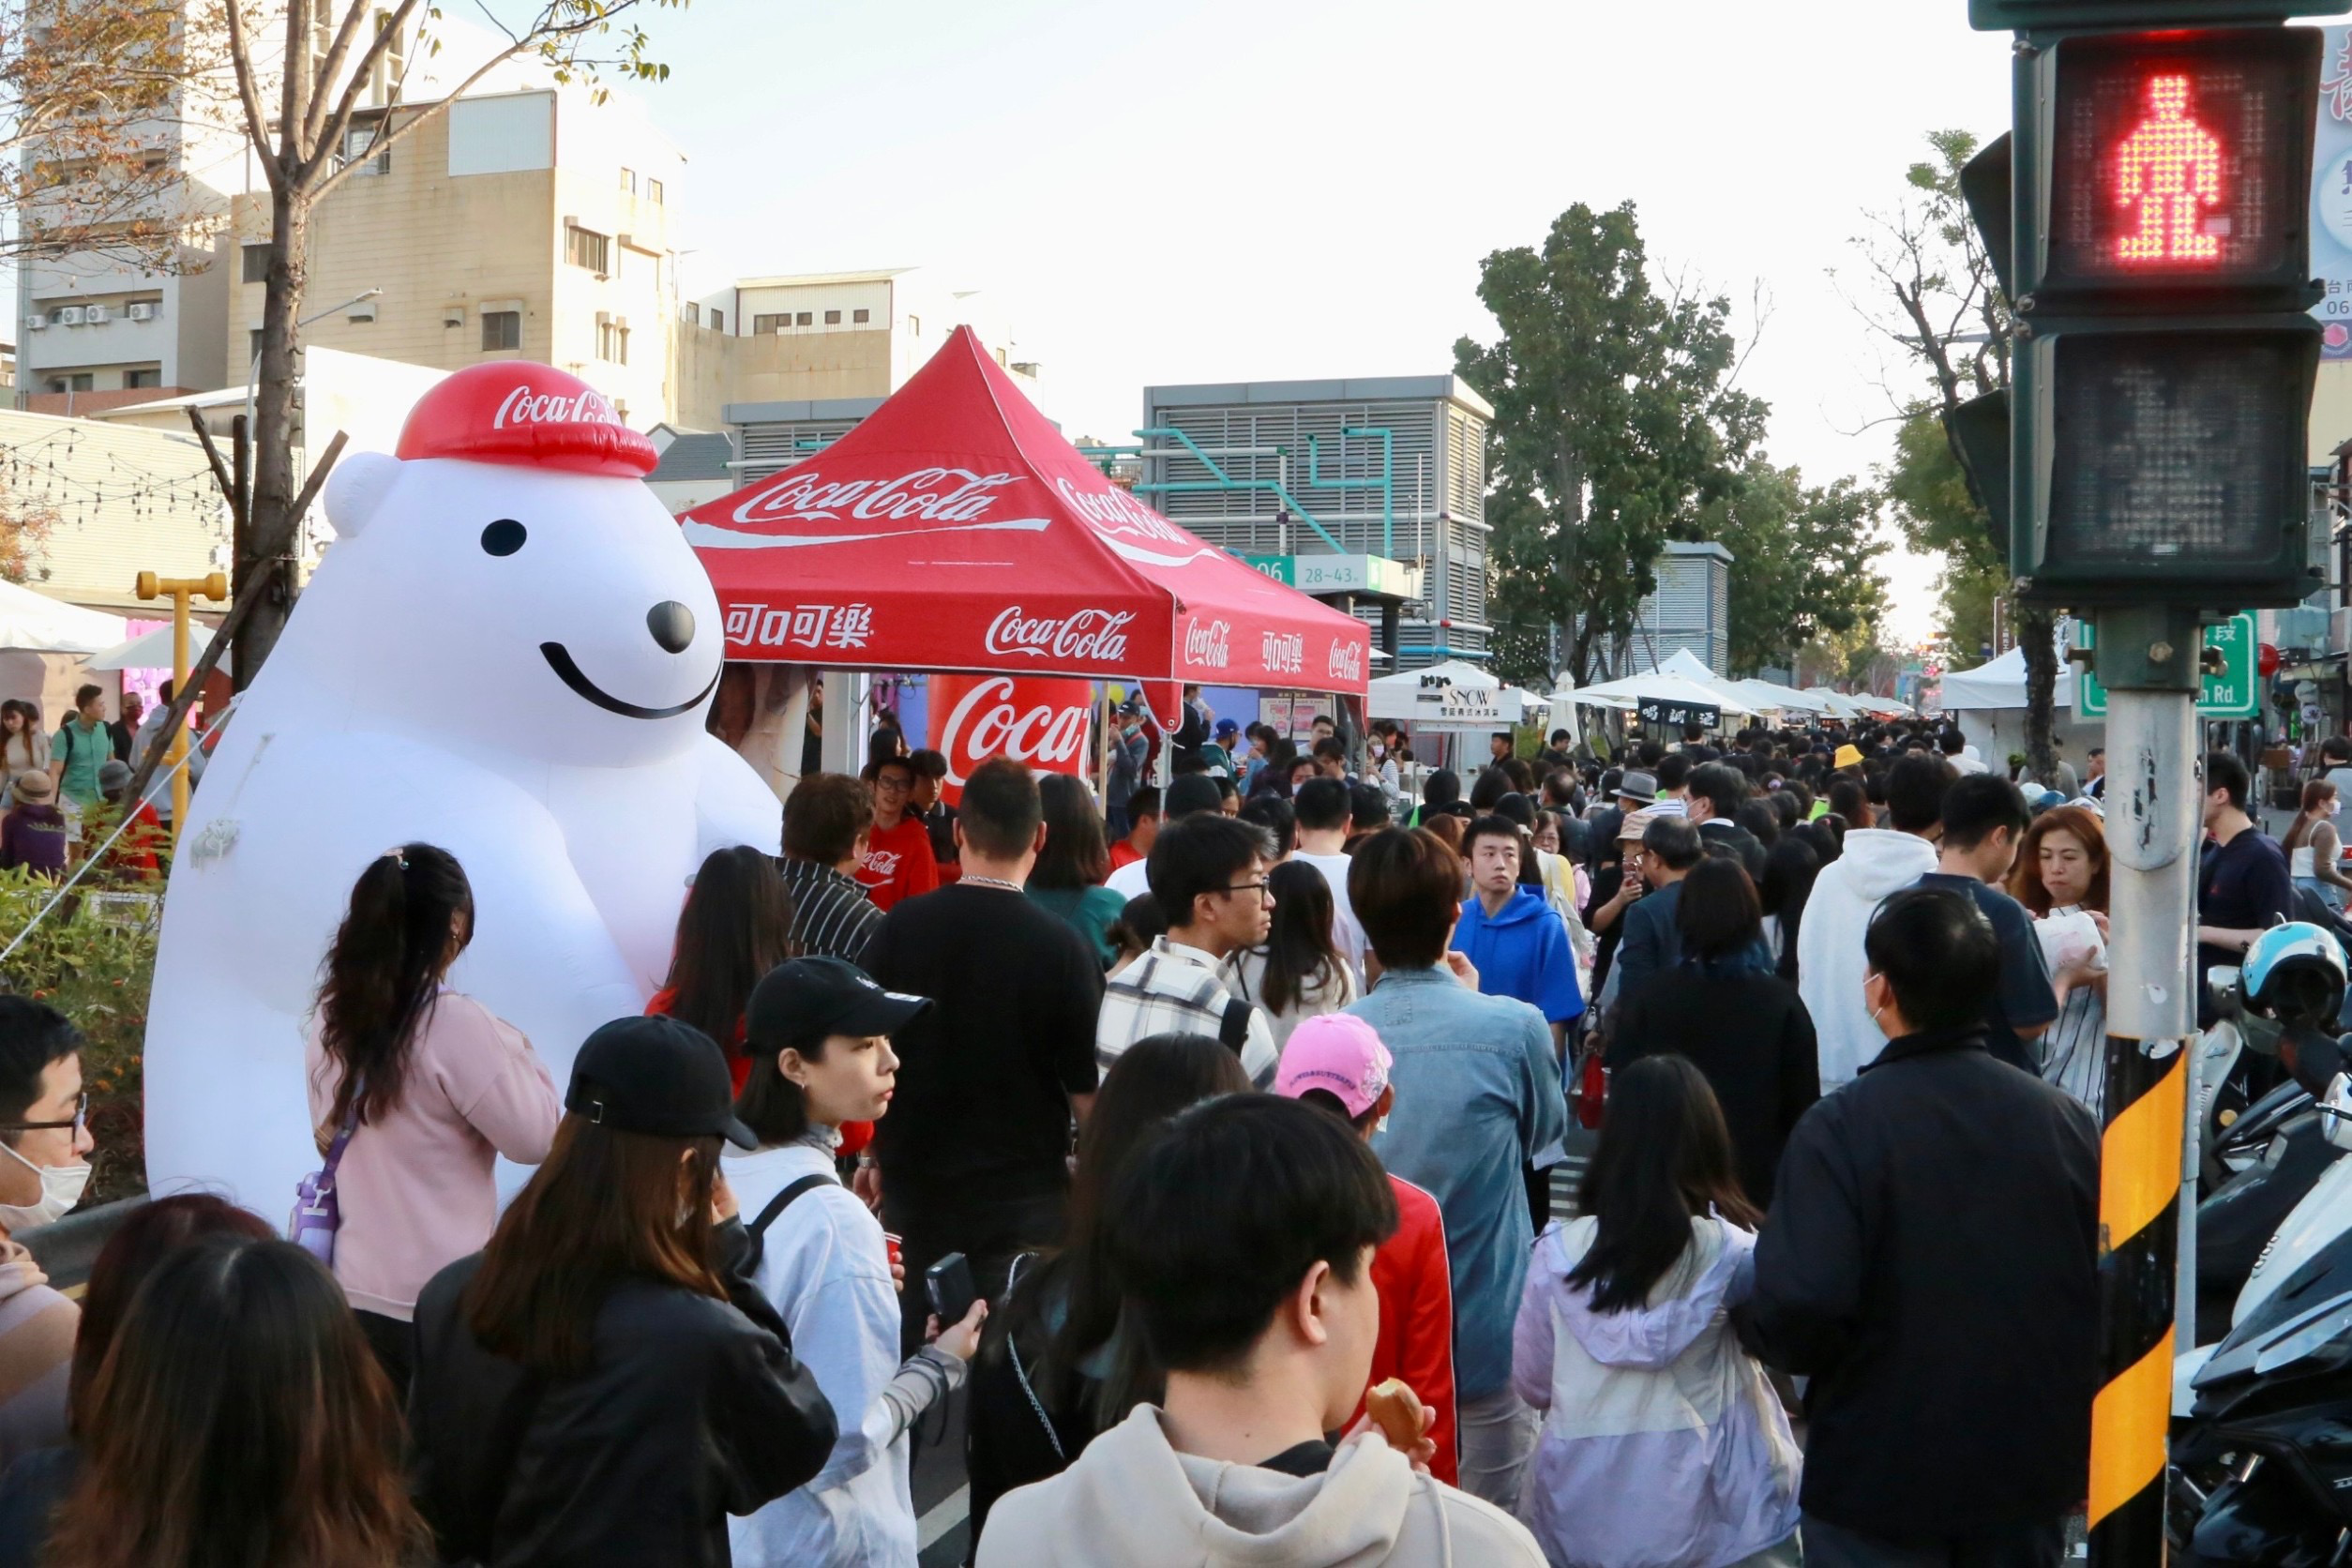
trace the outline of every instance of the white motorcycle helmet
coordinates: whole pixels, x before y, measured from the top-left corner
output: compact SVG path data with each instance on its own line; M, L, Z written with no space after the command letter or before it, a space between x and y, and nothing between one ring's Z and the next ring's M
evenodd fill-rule
M2300 1024L2332 1032L2346 989L2346 967L2343 950L2333 936L2314 924L2294 921L2263 931L2247 949L2240 969L2239 992L2247 1014L2281 1025ZM2267 1045L2257 1044L2257 1048L2275 1048L2275 1036Z

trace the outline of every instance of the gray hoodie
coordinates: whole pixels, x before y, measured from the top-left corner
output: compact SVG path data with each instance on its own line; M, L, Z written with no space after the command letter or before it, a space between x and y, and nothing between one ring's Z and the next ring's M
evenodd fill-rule
M1179 1454L1168 1443L1156 1408L1147 1404L1095 1440L1062 1475L1009 1492L994 1508L978 1548L977 1568L1116 1564L1128 1568L1543 1568L1545 1558L1527 1529L1497 1507L1421 1474L1376 1435L1343 1444L1323 1475L1304 1477Z

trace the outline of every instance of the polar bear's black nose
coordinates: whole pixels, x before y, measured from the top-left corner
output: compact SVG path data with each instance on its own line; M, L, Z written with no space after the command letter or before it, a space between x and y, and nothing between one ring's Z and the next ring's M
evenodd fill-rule
M654 640L665 651L673 654L682 652L693 642L695 624L691 611L677 601L664 601L652 608L647 614L648 628Z

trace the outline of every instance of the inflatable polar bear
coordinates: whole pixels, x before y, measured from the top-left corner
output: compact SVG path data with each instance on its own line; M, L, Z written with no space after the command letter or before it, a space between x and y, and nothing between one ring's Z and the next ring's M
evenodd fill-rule
M666 970L688 877L710 850L740 842L777 850L777 799L741 759L704 731L703 716L723 665L723 636L713 586L671 519L641 481L656 455L585 383L543 365L502 361L460 371L425 395L404 426L397 453L346 456L324 487L335 543L206 768L169 886L145 1048L146 1155L154 1191L211 1186L270 1216L290 1206L299 1176L319 1164L304 1084L304 1032L324 955L365 863L404 841L429 841L451 851L469 872L476 905L475 935L449 981L526 1032L562 1087L577 1046L596 1024L640 1010Z

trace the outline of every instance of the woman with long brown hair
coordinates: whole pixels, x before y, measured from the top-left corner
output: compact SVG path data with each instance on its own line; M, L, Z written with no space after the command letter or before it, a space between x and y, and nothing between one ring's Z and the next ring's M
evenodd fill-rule
M1111 868L1103 822L1082 780L1064 775L1046 773L1038 780L1047 839L1023 887L1028 897L1060 917L1085 938L1107 968L1116 954L1106 933L1123 912L1126 899L1105 885Z
M2344 912L2352 882L2341 869L2343 848L2333 819L2343 807L2336 784L2316 778L2305 784L2300 808L2280 846L2288 857L2295 886L2314 893L2338 913Z
M2104 950L2109 886L2108 857L2102 820L2085 806L2059 806L2043 813L2027 828L2007 889L2034 917L2051 973L2060 991L2059 1016L2037 1043L2043 1078L2100 1115L2104 1093Z
M750 1277L752 1244L717 1166L721 1140L752 1150L759 1140L733 1114L726 1058L711 1038L671 1018L635 1018L603 1025L580 1048L551 1153L503 1215L485 1250L442 1270L417 1302L417 1364L411 1409L416 1496L445 1560L503 1563L641 1563L716 1568L729 1562L727 1515L747 1514L816 1476L837 1439L836 1421L813 1376L794 1357L785 1324Z
M798 953L792 935L794 914L792 897L772 857L753 848L737 846L714 852L698 870L679 919L671 964L662 988L650 999L645 1011L677 1018L718 1042L728 1056L734 1088L740 1093L752 1064L745 1048L745 1016L748 1000L760 978Z
M397 1390L405 1395L413 1355L411 1322L419 1290L440 1269L486 1242L497 1216L496 1158L534 1165L546 1156L560 1111L551 1077L525 1036L479 1003L446 987L446 975L474 936L474 899L463 867L445 850L416 842L387 852L362 869L326 957L306 1046L309 1108L339 1223L324 1253Z
M401 1469L400 1405L332 1279L304 1249L272 1239L216 1233L164 1259L139 1290L96 1375L81 1427L82 1474L56 1517L46 1561L63 1568L386 1568L426 1560L430 1539L409 1500Z

